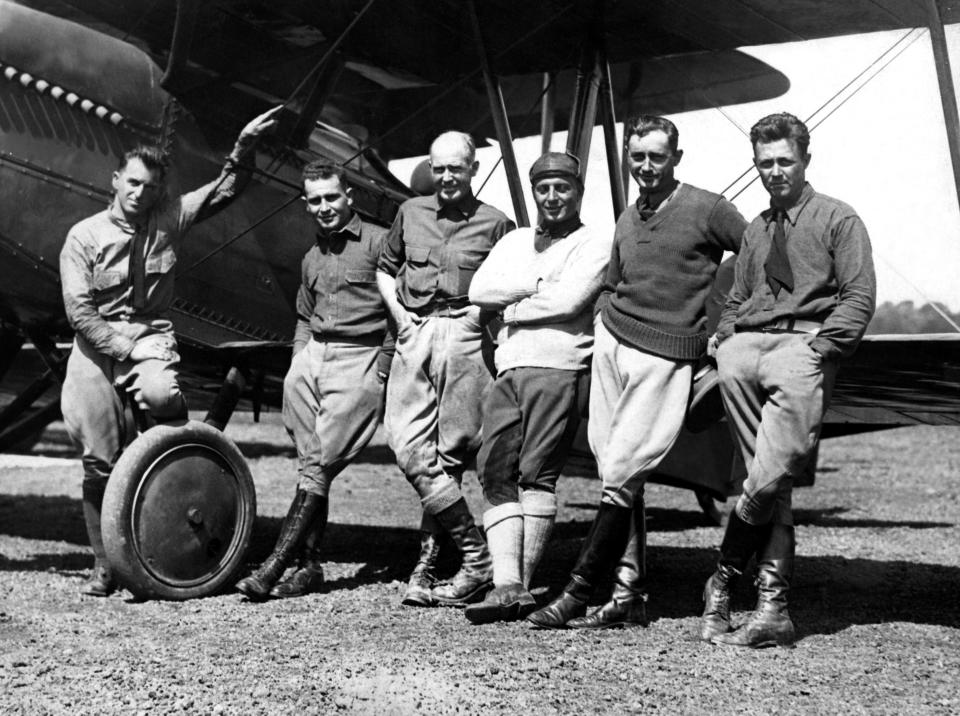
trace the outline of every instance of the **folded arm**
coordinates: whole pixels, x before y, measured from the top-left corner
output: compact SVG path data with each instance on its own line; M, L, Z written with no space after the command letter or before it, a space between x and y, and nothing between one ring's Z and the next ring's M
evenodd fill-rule
M540 282L536 293L506 307L503 313L505 323L516 325L552 323L571 319L593 305L602 287L610 256L609 245L599 240L589 240L571 254L559 275Z

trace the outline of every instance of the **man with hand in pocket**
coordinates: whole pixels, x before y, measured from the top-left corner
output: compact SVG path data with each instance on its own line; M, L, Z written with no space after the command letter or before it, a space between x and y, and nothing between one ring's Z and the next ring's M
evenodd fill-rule
M323 583L320 543L328 521L330 483L372 439L381 418L383 392L392 357L393 340L387 314L376 283L376 268L387 230L362 219L352 208L352 196L342 167L317 160L303 168L303 196L308 214L316 220L316 240L302 261L302 279L296 300L297 317L291 366L284 380L283 421L297 448L299 484L272 554L254 573L239 582L236 588L251 600L298 597L319 590ZM296 559L296 569L281 581L286 568Z
M461 605L480 599L491 585L492 571L489 553L460 489L463 469L479 448L482 403L493 381L483 359L480 309L469 302L468 293L473 276L496 242L515 225L502 212L476 199L470 186L478 168L472 137L460 132L445 132L430 147L430 166L436 193L407 200L401 205L379 260L377 278L381 293L397 327L397 347L386 397L385 422L389 443L404 474L418 493L423 509L420 556L408 583L403 603L410 606ZM437 538L446 531L462 554L462 567L448 583L434 584L433 571L438 552Z
M741 647L790 646L795 640L795 629L786 607L796 549L791 504L793 476L801 474L816 446L841 357L849 356L859 343L875 310L876 284L870 241L862 220L849 205L815 191L804 176L810 161L808 128L794 115L779 113L762 118L750 131L755 166L770 197L770 206L748 225L737 260L734 281L709 350L717 359L721 393L730 425L748 467L743 491L729 517L716 570L705 586L700 636L704 641ZM744 624L733 630L730 620L730 600L734 585L754 553L757 557L758 602L755 611Z

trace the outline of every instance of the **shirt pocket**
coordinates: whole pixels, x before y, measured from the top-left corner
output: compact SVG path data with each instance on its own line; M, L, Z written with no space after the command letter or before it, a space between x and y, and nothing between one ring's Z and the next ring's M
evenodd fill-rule
M120 271L101 270L95 269L93 273L92 282L93 291L96 295L108 293L112 290L125 285L127 278L126 272Z
M454 293L459 296L466 296L470 289L470 285L473 281L473 277L487 256L486 252L469 250L460 252L456 259L457 269L457 289Z
M457 270L457 286L456 295L467 295L474 276L479 267L479 263L471 259L462 259L458 261Z
M430 250L428 247L414 246L407 245L405 251L406 261L412 264L422 265L428 262Z
M171 247L158 253L148 256L145 262L145 274L166 274L172 271L177 261L175 252Z
M371 270L348 270L345 275L345 279L349 284L358 285L372 284L376 283L376 272Z

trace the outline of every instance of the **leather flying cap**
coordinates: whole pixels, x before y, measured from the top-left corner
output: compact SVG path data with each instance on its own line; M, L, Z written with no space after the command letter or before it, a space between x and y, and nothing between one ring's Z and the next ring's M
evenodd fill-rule
M574 155L563 152L547 152L535 161L530 169L529 176L531 184L535 184L539 180L546 177L568 176L579 182L581 180L580 173L580 161Z

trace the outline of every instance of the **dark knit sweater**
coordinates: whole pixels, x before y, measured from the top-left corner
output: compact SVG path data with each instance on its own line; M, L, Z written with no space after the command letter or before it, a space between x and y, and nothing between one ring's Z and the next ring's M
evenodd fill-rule
M621 342L634 348L675 360L696 360L704 354L707 344L705 303L724 250L738 251L747 222L732 204L719 195L682 183L675 195L644 223L636 205L629 207L618 220L605 285L596 305L605 326Z

